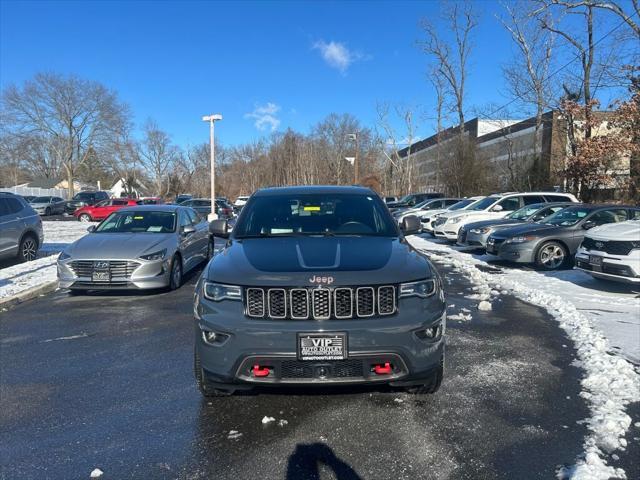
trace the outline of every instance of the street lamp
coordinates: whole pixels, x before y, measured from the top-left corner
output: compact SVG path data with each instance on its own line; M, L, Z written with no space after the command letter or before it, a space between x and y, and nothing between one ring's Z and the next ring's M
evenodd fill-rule
M209 221L218 219L215 209L216 204L215 199L215 166L214 127L214 122L222 119L222 115L218 114L212 114L207 116L203 116L202 120L210 123L210 149L211 191L211 211L208 216Z
M355 156L353 157L354 173L354 184L357 185L358 183L359 173L358 150L358 133L351 133L346 136L355 142ZM349 159L346 159L351 163L350 157Z

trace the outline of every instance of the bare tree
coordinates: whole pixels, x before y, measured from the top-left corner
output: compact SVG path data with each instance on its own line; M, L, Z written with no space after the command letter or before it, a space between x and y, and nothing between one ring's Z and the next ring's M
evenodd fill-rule
M566 9L573 10L586 7L599 9L613 13L622 19L638 38L640 38L640 24L636 23L638 17L640 17L640 0L632 0L623 4L621 2L610 0L550 0L551 4L565 7ZM626 11L627 5L629 8L629 12ZM635 16L636 21L633 20Z
M11 126L11 134L22 138L33 136L46 140L47 147L53 154L66 175L70 197L74 192L74 180L77 170L85 162L90 151L101 147L107 140L110 134L109 124L115 119L127 114L126 108L118 99L115 93L109 90L99 83L74 76L66 76L48 73L39 73L31 80L26 81L22 88L12 85L8 86L2 94L2 112L3 122Z
M158 125L152 120L148 120L144 127L144 137L140 145L140 155L142 163L149 173L154 183L154 190L157 195L164 196L169 192L169 174L175 163L179 154L179 149L171 143L169 135L165 132L159 129Z

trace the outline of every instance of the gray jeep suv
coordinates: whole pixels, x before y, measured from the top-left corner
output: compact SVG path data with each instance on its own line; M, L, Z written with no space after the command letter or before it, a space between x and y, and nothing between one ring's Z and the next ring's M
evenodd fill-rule
M204 396L228 395L237 390L261 386L358 384L384 383L404 387L415 393L433 393L439 388L443 375L446 315L441 280L429 260L410 246L404 236L420 231L420 221L415 217L406 217L399 229L380 197L369 189L360 187L311 186L301 187L267 188L254 193L243 209L230 235L225 220L210 222L212 235L226 238L226 245L209 263L198 282L194 297L195 335L194 371L197 384Z
M44 238L41 218L27 202L20 196L5 192L0 192L0 259L16 258L20 261L29 261L35 259L39 248L43 242Z

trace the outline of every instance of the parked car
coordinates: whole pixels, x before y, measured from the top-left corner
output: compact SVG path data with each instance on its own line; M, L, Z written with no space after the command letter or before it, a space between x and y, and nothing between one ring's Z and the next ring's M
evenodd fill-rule
M112 213L125 207L138 205L138 201L136 199L122 198L118 198L114 199L108 199L91 206L82 207L76 210L73 214L74 217L83 222L100 221L108 217Z
M636 214L633 220L596 227L587 232L576 254L576 268L580 269L599 279L635 284L640 283L640 215Z
M63 198L54 196L40 196L33 199L30 204L31 206L38 214L47 216L54 215L63 214L65 211L65 201Z
M180 194L176 196L175 200L175 204L179 204L178 205L185 201L193 199L193 195L189 194Z
M233 205L233 206L238 207L243 207L246 203L250 197L248 196L243 196L243 195L237 197Z
M386 196L382 198L384 199L385 204L393 203L398 201L398 197L394 196Z
M173 205L148 205L146 206L126 207L112 213L97 226L89 227L89 234L74 242L61 253L57 262L58 276L61 288L67 288L76 293L99 289L151 289L167 287L174 290L179 287L185 274L210 257L211 249L209 238L208 223L192 209Z
M141 205L156 205L165 204L164 200L160 197L142 197L138 199L138 204Z
M409 388L412 393L423 394L437 392L443 376L446 307L440 278L429 260L410 246L403 236L418 233L420 226L416 217L406 217L401 231L378 195L368 188L307 186L262 189L253 194L230 235L225 220L211 221L210 228L215 236L229 238L222 252L213 258L198 281L194 298L195 332L194 372L197 384L204 396L220 396L256 386L383 384Z
M640 216L640 208L618 205L596 205L582 204L562 209L540 223L526 224L499 230L491 234L487 240L486 249L487 253L497 255L502 259L514 262L535 264L540 268L547 270L555 270L566 266L573 257L584 238L586 231L594 227L606 224L622 222Z
M551 203L541 203L528 205L499 219L486 220L465 224L459 230L457 244L461 246L478 247L484 248L488 237L494 232L503 228L510 227L526 223L538 222L564 208L577 205L572 202L555 202Z
M390 202L386 204L392 213L396 209L401 208L412 207L426 200L436 198L440 198L444 196L442 193L436 193L430 192L428 193L418 193L405 195L403 198L396 202Z
M38 250L43 243L44 237L41 218L35 210L20 196L5 192L0 192L0 259L16 258L20 261L31 261L37 257Z
M420 219L422 227L422 232L431 234L434 237L434 224L440 216L446 213L453 212L470 208L474 203L486 197L480 196L475 196L460 200L460 201L446 208L438 210L432 210L425 212L419 212L415 215Z
M20 195L27 203L31 203L32 200L36 198L36 196L30 195Z
M201 198L199 199L193 199L184 201L179 205L192 208L198 212L198 213L206 218L211 211L211 199ZM216 198L215 207L215 213L221 218L231 218L233 215L233 208L228 204L222 200Z
M434 232L436 237L446 239L450 241L457 241L460 227L468 223L483 220L500 219L526 205L539 203L554 202L570 202L577 203L578 201L571 193L539 192L515 193L494 194L489 196L462 211L443 214L434 225Z
M441 198L435 199L426 200L418 204L414 208L400 209L393 213L394 218L400 223L407 215L414 215L419 217L420 219L422 214L427 214L432 211L441 210L445 209L459 202L462 198Z
M110 199L110 195L105 191L83 191L78 193L70 200L66 202L65 207L65 212L71 214L72 214L79 208L86 206L94 205L99 202Z

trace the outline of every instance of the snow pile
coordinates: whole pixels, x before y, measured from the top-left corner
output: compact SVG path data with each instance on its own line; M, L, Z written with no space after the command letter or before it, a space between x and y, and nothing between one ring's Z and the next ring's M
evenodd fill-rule
M581 383L582 387L581 395L586 401L592 414L585 422L590 432L584 442L584 456L573 466L561 469L558 473L559 479L602 480L612 478L626 478L624 471L607 465L604 456L616 450L626 450L625 434L631 424L631 417L624 411L630 403L640 401L640 376L631 363L623 358L611 354L610 343L574 303L576 299L566 281L545 278L542 282L534 282L536 272L505 268L503 275L496 276L481 270L489 265L482 260L459 252L447 246L416 238L412 242L415 247L427 253L434 262L450 264L478 286L479 295L486 294L487 290L509 291L522 300L546 309L559 323L573 341L585 375Z
M489 302L485 300L484 300L480 302L478 306L478 309L482 311L488 311L492 310L492 304Z
M264 416L262 419L262 424L267 424L275 421L275 419L274 417Z
M6 298L17 294L25 290L56 280L57 276L56 264L57 254L74 241L87 234L87 227L92 224L87 223L66 221L43 221L45 240L39 252L42 257L30 262L23 263L0 269L0 298Z
M103 475L103 471L98 468L95 468L90 474L90 478L98 478L102 476Z

